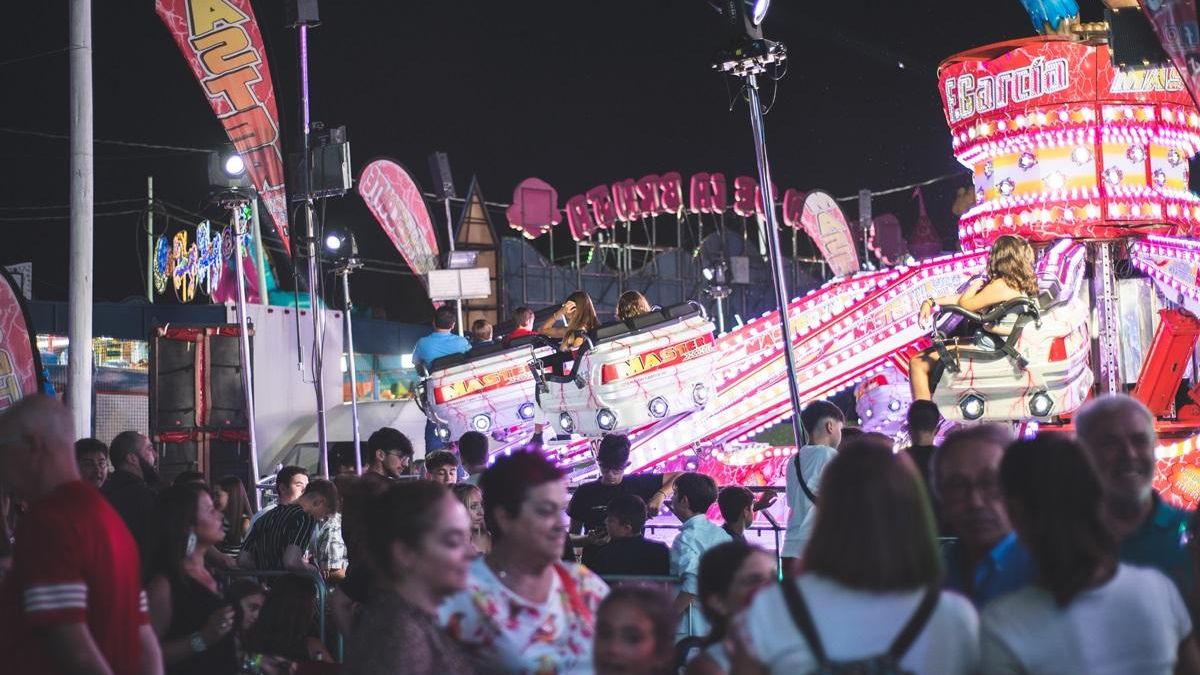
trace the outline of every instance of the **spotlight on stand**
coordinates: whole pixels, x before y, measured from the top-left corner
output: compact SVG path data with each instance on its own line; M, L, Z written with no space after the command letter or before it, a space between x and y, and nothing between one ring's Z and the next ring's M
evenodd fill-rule
M737 42L747 39L752 40L762 40L762 30L761 26L769 9L770 0L722 0L719 9L724 16L731 40Z
M725 332L723 300L729 296L732 290L728 284L729 270L727 262L724 258L719 258L706 265L702 270L702 274L706 282L704 292L715 300L717 305L716 312L718 320L718 328L720 334Z
M252 189L252 183L248 174L244 160L241 155L236 152L232 146L225 146L220 150L210 154L208 164L209 183L212 187L222 190L235 189L239 190Z
M326 234L323 242L326 253L331 257L339 260L357 260L358 252L356 239L351 231L330 230Z

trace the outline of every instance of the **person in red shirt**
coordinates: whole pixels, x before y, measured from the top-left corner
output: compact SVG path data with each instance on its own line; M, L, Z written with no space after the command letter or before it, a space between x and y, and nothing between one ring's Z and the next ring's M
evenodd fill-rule
M506 347L511 341L521 337L538 334L533 329L534 317L534 313L532 309L523 306L515 309L513 313L513 319L517 327L504 337L503 343Z
M0 662L7 673L33 673L162 674L162 661L158 642L148 622L147 601L139 580L140 561L134 540L120 517L94 487L82 481L75 461L73 424L70 412L53 398L39 395L25 398L0 414L0 483L16 497L28 501L29 507L17 525L13 569L0 587Z

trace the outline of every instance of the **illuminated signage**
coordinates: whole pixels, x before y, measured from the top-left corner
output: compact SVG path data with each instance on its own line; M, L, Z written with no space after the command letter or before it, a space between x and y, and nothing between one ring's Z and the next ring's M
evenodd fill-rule
M701 336L636 355L626 361L602 365L602 384L632 378L670 366L677 365L714 352L714 338L710 333Z
M532 373L526 365L519 365L474 377L439 385L435 390L435 402L441 405L467 396L493 390L532 379Z

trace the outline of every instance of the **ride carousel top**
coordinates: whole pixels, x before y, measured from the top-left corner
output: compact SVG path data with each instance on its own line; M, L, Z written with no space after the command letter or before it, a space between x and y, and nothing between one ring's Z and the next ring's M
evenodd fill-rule
M1200 116L1175 67L1122 70L1112 66L1108 46L1056 36L1039 36L976 48L951 57L938 66L939 88L956 158L973 171L976 205L960 219L960 238L964 251L985 246L1001 234L1018 234L1035 241L1071 238L1101 239L1148 234L1183 236L1200 234L1200 199L1188 190L1188 159L1200 150Z

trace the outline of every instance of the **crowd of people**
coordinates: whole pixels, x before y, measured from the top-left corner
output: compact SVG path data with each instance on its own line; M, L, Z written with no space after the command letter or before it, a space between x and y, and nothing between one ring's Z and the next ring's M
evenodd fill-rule
M985 424L959 428L936 444L921 401L910 412L914 443L898 453L881 434L853 433L837 405L816 401L800 415L810 442L787 465L788 524L781 554L756 546L746 530L771 499L695 472L628 474L630 443L623 435L606 435L595 448L600 476L569 493L563 471L536 446L489 458L488 437L473 433L415 463L412 442L393 428L373 432L362 449L363 476L354 475L354 457L334 456L332 483L291 466L276 472L275 503L253 514L244 483L230 475L206 485L202 474L187 471L161 486L155 447L141 434L126 431L108 444L74 437L68 412L52 398L28 397L0 415L0 476L6 496L17 503L12 557L0 594L0 660L14 672L209 673L691 673L893 672L936 673L1199 673L1200 655L1192 635L1200 594L1195 586L1197 520L1167 504L1151 488L1156 440L1153 417L1135 399L1118 395L1096 398L1075 415L1075 437L1051 432L1015 440L1007 427ZM646 522L666 506L680 523L671 546L646 537ZM331 618L323 633L316 618L324 608ZM318 587L331 589L323 609Z
M360 449L333 447L329 481L294 465L278 467L271 503L258 511L242 478L184 471L164 485L154 444L143 434L127 430L106 443L75 437L69 413L53 397L26 397L0 414L0 503L6 535L0 543L0 663L15 673L475 673L693 675L780 673L1198 673L1200 659L1192 628L1199 611L1200 520L1167 504L1152 488L1156 440L1154 418L1142 404L1124 394L1096 397L1074 415L1074 436L1048 432L1018 440L1007 425L961 425L938 441L940 415L923 388L938 365L927 353L914 359L916 397L907 414L910 444L898 451L890 437L855 429L832 401L811 401L798 416L808 442L782 465L787 517L781 548L761 549L749 530L777 495L718 483L699 472L630 473L631 439L610 433L593 446L599 476L570 490L563 469L544 452L540 425L526 447L493 453L488 436L471 430L448 445L427 427L423 460L408 437L392 427L374 430ZM535 330L534 312L520 307L502 343L536 334L560 341L561 368L600 321L589 296L577 291ZM947 301L991 303L1029 290L1030 251L1002 237L993 250L990 281ZM426 368L438 358L496 340L494 326L475 320L469 340L456 334L453 308L438 308L434 333L418 342L413 361ZM647 536L647 523L669 512L679 524L669 545ZM641 293L622 295L616 318L624 320L652 310Z

